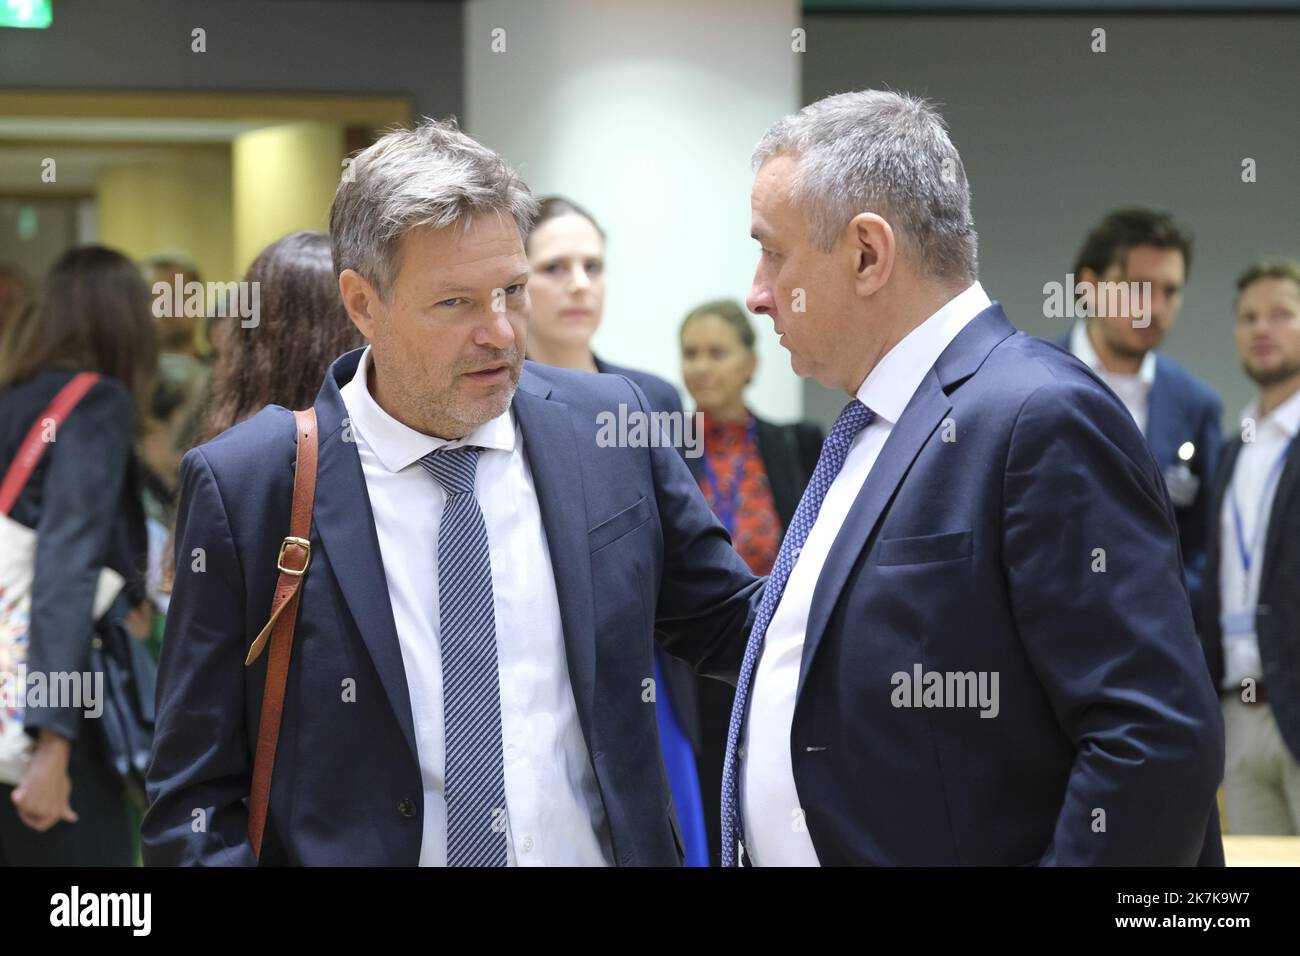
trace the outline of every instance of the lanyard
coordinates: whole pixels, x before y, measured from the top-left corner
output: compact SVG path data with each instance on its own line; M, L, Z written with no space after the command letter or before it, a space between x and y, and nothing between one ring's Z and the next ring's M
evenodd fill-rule
M746 457L749 449L757 445L756 420L751 414L747 422L745 440L734 460L731 478L725 493L721 488L717 475L707 454L703 458L703 470L710 489L715 514L727 529L729 535L734 538L734 522Z
M1280 477L1290 450L1289 442L1269 472L1265 485L1258 504L1256 525L1250 544L1246 542L1240 508L1237 500L1236 483L1234 479L1230 501L1238 553L1243 573L1243 604L1248 600L1251 569L1265 530L1263 518L1265 509L1271 502L1271 495Z

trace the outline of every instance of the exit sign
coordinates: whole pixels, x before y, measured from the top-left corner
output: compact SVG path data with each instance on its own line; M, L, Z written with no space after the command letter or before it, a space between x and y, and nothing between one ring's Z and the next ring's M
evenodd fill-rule
M52 0L0 0L0 27L35 28L48 28L52 22Z

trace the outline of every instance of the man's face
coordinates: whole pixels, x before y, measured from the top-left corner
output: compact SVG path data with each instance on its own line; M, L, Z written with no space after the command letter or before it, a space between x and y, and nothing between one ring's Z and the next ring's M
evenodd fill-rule
M387 302L379 297L363 278L347 269L340 278L341 291L350 314L371 345L374 378L369 386L382 407L398 420L423 433L450 439L462 437L507 410L521 374L529 310L527 288L528 268L517 226L509 215L483 214L445 229L415 228L402 237L399 271Z
M1236 312L1235 339L1244 370L1261 387L1285 381L1300 372L1300 285L1288 278L1263 278L1251 283L1239 295Z
M1093 294L1092 302L1097 326L1104 341L1113 353L1129 358L1140 359L1149 351L1158 347L1173 326L1182 303L1185 274L1185 263L1182 251L1151 246L1136 246L1128 250L1120 262L1112 264L1100 278L1109 283L1139 284L1135 290L1130 284L1129 294ZM1089 270L1083 270L1079 281L1095 282L1097 277ZM1145 309L1149 309L1150 323L1146 323Z
M529 294L532 307L530 335L549 349L586 347L594 335L601 321L605 289L603 240L593 224L582 215L568 214L550 219L534 230L528 242L530 272Z
M850 246L846 230L829 252L820 251L811 243L804 214L791 203L790 195L798 160L781 154L764 163L758 172L751 194L752 236L761 244L760 258L746 305L753 314L770 316L783 346L790 351L793 370L800 376L812 376L827 387L855 392L865 377L870 349L870 325L864 319L862 301L855 295L854 276L855 251Z

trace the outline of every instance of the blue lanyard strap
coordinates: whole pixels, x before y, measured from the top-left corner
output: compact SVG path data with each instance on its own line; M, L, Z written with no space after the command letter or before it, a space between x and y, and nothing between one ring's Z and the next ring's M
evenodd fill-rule
M711 492L715 513L734 539L734 524L740 489L744 475L744 466L749 449L757 445L756 421L752 413L748 418L744 443L735 457L731 478L725 493L721 487L715 470L707 453L703 459L703 471Z
M1270 493L1280 477L1290 450L1289 442L1271 468L1258 504L1258 518L1253 537L1253 541L1248 545L1246 541L1240 507L1237 500L1236 481L1234 480L1230 500L1235 534L1241 565L1248 578L1254 558L1264 529L1262 520L1265 506L1270 500Z

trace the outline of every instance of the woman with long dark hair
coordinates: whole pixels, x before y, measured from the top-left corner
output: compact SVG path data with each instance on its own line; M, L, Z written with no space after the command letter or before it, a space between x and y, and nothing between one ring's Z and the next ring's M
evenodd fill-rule
M210 398L201 433L204 441L248 418L267 405L274 404L297 410L312 405L329 364L342 354L366 343L350 320L339 296L337 277L333 267L329 236L323 233L304 231L288 234L265 248L248 268L243 281L258 284L259 312L257 323L245 328L238 318L217 318L226 327L214 333L219 345L210 383Z
M146 597L143 571L147 549L134 442L141 430L153 385L156 348L147 290L135 264L119 253L97 245L65 252L49 272L41 305L6 330L0 346L0 474L9 475L21 448L32 449L34 428L45 432L40 456L24 483L11 482L8 518L36 533L28 621L17 621L12 603L0 609L0 643L10 666L22 655L28 690L33 675L41 675L50 689L67 674L96 696L91 647L111 627L130 627L133 633ZM0 865L130 865L135 857L122 780L115 771L101 722L103 699L38 699L28 692L20 726L33 744L10 782L0 782ZM61 422L50 415L53 401L76 379L88 386ZM106 612L97 617L105 566L120 575L121 586Z

